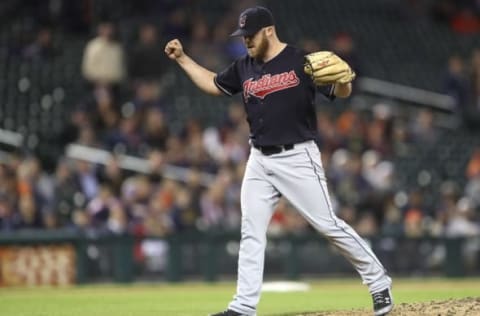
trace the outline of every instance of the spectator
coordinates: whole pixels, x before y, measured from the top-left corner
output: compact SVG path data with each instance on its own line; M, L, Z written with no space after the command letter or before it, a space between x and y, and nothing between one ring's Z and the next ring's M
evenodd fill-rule
M373 150L369 150L364 152L362 156L362 172L364 177L375 190L379 193L383 193L388 192L392 189L394 177L394 165L390 162L385 160L381 160L379 154Z
M19 197L18 206L18 211L20 216L19 225L19 229L39 229L44 227L41 213L35 200L32 195L23 195Z
M404 157L410 154L410 145L409 147L410 140L410 136L408 132L408 125L404 119L397 118L393 123L392 130L392 153L399 157Z
M17 189L16 174L15 170L19 169L17 165L11 165L11 166L4 164L0 164L0 196L8 200L13 205L17 196Z
M113 23L109 21L104 21L99 24L96 37L88 42L85 48L82 63L82 71L85 78L90 82L96 85L107 86L112 86L121 82L125 76L124 53L123 49L119 43L114 38L115 32L115 28Z
M402 212L398 206L396 205L394 195L392 194L385 199L384 207L384 214L383 221L381 225L381 231L383 235L392 236L401 236L404 232L403 223Z
M357 224L356 223L355 228L359 235L368 237L375 236L378 232L377 220L376 219L374 215L370 212L363 212L359 217Z
M470 77L471 81L471 98L469 110L472 123L472 127L478 127L480 120L480 47L473 50L471 57Z
M0 194L0 231L12 231L19 228L20 224L20 218L16 212L12 204L8 198L5 194Z
M23 160L17 169L17 186L19 200L18 205L22 221L22 226L33 228L41 228L43 213L50 211L53 201L53 185L49 176L43 173L36 158L29 157Z
M454 99L454 109L459 116L463 118L465 114L469 99L469 85L468 80L465 74L464 63L461 57L457 55L451 55L448 61L448 65L447 72L444 78L443 91Z
M410 129L411 130L411 134L413 141L420 143L429 144L434 144L438 137L438 131L434 125L434 119L433 112L428 109L421 109L418 114L413 118L414 120Z
M167 141L167 146L165 156L165 161L173 165L180 166L187 166L188 164L186 149L186 145L185 144L180 137L176 135L172 135Z
M86 146L91 147L96 147L98 144L96 136L96 132L91 125L87 125L85 126L80 127L78 134L78 138L76 140L75 138L75 143Z
M131 52L129 58L129 77L134 80L134 82L139 80L154 81L158 81L165 72L165 64L163 54L163 46L160 45L157 34L157 29L155 25L150 23L141 24L138 34L138 41Z
M52 39L52 32L50 28L42 27L38 32L34 41L23 50L23 57L30 60L41 61L50 61L59 54L58 53L57 49L54 47Z
M443 233L443 228L448 222L450 214L454 213L456 208L459 197L459 191L457 187L456 183L449 181L445 181L440 187L440 196L435 206L435 210L434 219L436 225L441 225L442 229L441 233ZM438 231L434 234L438 235Z
M366 143L366 137L365 133L368 130L361 117L359 112L352 109L345 109L339 116L336 122L336 128L338 133L341 137L342 146L351 151L355 153L359 153L365 149Z
M91 224L99 231L104 232L110 231L111 232L122 232L125 228L125 223L123 215L119 214L123 212L123 208L119 199L115 197L111 187L106 184L102 184L97 193L86 206L86 210L91 220Z
M178 188L177 184L173 181L169 180L163 180L161 186L155 191L150 199L147 215L144 220L145 233L150 236L164 237L175 232L176 229L172 214L176 195Z
M150 171L149 178L152 183L158 183L162 181L166 162L165 158L166 154L156 149L150 149L147 153L148 166Z
M190 168L188 173L185 188L190 194L190 207L187 212L190 213L187 217L191 220L183 222L185 225L192 226L196 227L201 216L201 202L204 190L202 186L202 182L201 176L202 176L199 170L194 168Z
M111 130L107 133L105 138L104 145L107 149L115 152L121 154L125 153L134 154L140 154L141 152L142 139L139 128L139 121L137 115L133 115L126 117L121 120L118 127L113 130Z
M183 187L178 190L176 195L172 211L172 216L174 225L178 231L182 231L194 228L196 223L197 218L197 211L192 206L192 194L187 188Z
M204 193L202 197L200 202L202 215L203 229L211 229L213 228L218 229L225 228L224 223L225 218L226 220L225 197L225 187L218 181L210 186L209 190Z
M94 198L97 194L99 189L99 185L96 172L95 166L91 163L87 161L80 160L76 160L75 163L74 175L74 180L78 183L80 190L81 194L77 197L78 201L78 205L84 204Z
M149 202L148 211L143 222L144 232L146 236L161 237L165 237L176 232L175 223L173 217L174 203L176 192L178 189L176 184L171 181L163 181L161 188L154 193ZM146 261L146 265L150 271L161 271L165 268L168 248L167 241L160 239L151 239L147 237L141 242L141 251Z
M59 136L59 141L62 146L63 147L77 140L78 140L80 131L82 128L90 126L91 122L91 119L88 114L86 110L82 107L77 107L70 113L68 122L66 122Z
M107 232L114 234L119 235L126 233L128 228L128 220L126 212L124 208L121 203L115 203L111 207L106 225Z
M248 142L249 130L245 112L243 105L235 101L228 105L228 111L227 116L225 120L221 125L220 134L224 134L224 130L225 131L233 130L233 133L237 134L238 137L244 137L243 144L246 149L250 148L249 147Z
M223 143L222 145L224 154L227 162L241 163L247 160L248 154L244 141L243 135L236 131L232 130L225 130L223 137Z
M466 175L467 179L471 179L475 177L480 176L480 147L477 147L473 152L467 165L466 171Z
M473 106L476 112L476 113L480 113L480 48L477 48L473 50L471 57L471 70L472 94L472 100Z
M80 188L74 180L72 172L70 168L70 162L66 160L60 160L57 165L54 177L54 188L55 196L53 204L53 209L56 214L58 225L67 227L73 224L73 212L76 206L83 206L81 205L76 205L75 199L80 191Z
M319 111L317 114L317 123L319 134L317 141L318 146L321 148L322 152L332 152L340 147L343 141L342 136L334 124L334 120L330 112L324 111Z
M469 198L472 203L474 208L480 209L480 148L476 148L473 152L471 157L467 165L466 171L467 183L465 187L465 193L467 198Z
M336 181L335 186L337 194L341 202L351 206L357 206L363 204L369 197L372 191L372 188L362 173L362 161L358 154L352 154L347 156L343 171L339 178Z
M119 159L117 157L113 157L107 161L105 165L101 168L98 174L99 182L107 185L111 188L114 195L119 196L121 192L121 188L125 177L124 170L121 168Z
M134 91L135 95L132 102L134 106L136 111L141 111L142 113L150 108L155 107L163 110L163 104L161 99L162 95L161 86L157 82L153 81L141 81L136 84Z
M421 191L415 190L410 193L409 202L405 209L404 216L404 232L407 237L419 237L423 236L424 232L423 222L424 216L428 213L425 208L424 205L423 195Z
M91 117L90 122L99 134L100 138L106 133L114 129L118 126L120 119L120 115L118 107L115 103L115 97L111 91L103 87L99 87L94 90L94 102L95 104L93 109L91 109Z
M453 16L450 22L452 29L456 32L462 34L472 34L480 32L480 20L478 15L470 8L465 7L457 11Z
M461 237L476 236L480 235L480 226L474 221L474 217L475 213L471 201L467 198L461 198L458 202L456 207L453 212L450 216L449 220L445 228L445 236L450 238Z
M148 211L149 200L154 188L152 184L146 176L138 175L126 179L122 184L121 194L122 200L129 212L131 219L133 225L142 224L147 215Z
M169 128L166 121L164 113L159 109L155 108L148 109L145 117L145 121L143 125L143 134L142 138L149 148L164 151L166 150L167 141L170 134Z
M389 156L391 153L392 148L391 143L393 120L394 120L392 109L388 104L378 103L373 106L373 117L371 121L366 128L366 139L367 147L371 149L376 150L382 157Z

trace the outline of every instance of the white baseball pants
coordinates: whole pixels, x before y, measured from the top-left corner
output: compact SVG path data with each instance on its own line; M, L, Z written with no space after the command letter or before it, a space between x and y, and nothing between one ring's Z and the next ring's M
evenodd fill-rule
M268 156L261 153L258 149L252 148L243 180L241 194L242 223L241 228L241 238L238 263L238 275L236 295L228 308L246 315L256 315L256 307L260 298L264 267L264 257L266 245L266 231L276 204L282 194L292 204L313 227L338 248L341 253L350 261L372 293L391 286L391 280L387 275L384 268L370 248L360 236L347 224L336 216L332 209L328 193L325 174L322 166L319 149L313 141L309 141L297 144L292 149Z

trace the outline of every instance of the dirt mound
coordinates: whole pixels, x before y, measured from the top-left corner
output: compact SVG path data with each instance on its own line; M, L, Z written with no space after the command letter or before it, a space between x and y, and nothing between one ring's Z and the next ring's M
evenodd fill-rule
M473 298L469 296L468 298L458 299L452 299L441 301L436 301L416 303L406 303L396 304L392 312L388 316L455 316L480 316L480 297ZM312 313L301 314L296 316L372 316L372 310L351 310L349 311L343 311Z

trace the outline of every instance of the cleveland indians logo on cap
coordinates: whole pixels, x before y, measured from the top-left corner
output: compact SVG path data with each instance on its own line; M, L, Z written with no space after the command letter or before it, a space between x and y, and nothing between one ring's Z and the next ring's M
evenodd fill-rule
M239 24L240 28L244 28L246 23L247 16L248 15L244 14L240 16L239 20Z

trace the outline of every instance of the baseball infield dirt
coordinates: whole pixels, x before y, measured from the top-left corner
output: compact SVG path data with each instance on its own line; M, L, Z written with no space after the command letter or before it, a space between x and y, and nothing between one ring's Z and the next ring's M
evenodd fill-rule
M396 304L392 312L388 316L449 316L476 316L480 315L480 297L474 298L468 297L470 298L456 299L452 299L441 301L436 301L417 303L406 303ZM323 312L317 313L300 314L296 316L372 316L372 310L351 310L349 311Z

